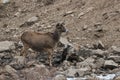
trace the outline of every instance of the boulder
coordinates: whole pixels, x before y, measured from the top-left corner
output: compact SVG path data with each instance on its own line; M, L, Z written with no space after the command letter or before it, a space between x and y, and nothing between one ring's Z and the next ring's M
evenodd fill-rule
M109 55L108 59L111 59L117 63L120 63L120 56L114 55L110 56Z
M116 63L112 60L106 60L104 64L104 67L108 69L113 69L119 66L118 65L117 63Z
M78 53L80 57L81 56L85 58L88 58L89 57L93 54L91 49L85 48L84 47L80 49Z
M0 52L9 51L12 49L10 48L15 49L15 47L14 42L10 41L1 41L0 44Z
M111 47L112 53L117 54L119 54L120 56L120 47L113 46Z
M1 0L0 3L1 3L5 4L10 2L10 0Z
M48 80L46 79L50 74L50 73L48 69L43 65L41 64L42 65L37 65L36 63L35 67L29 68L25 68L27 69L22 70L22 74L24 75L25 80Z
M108 51L104 51L100 49L95 49L97 50L92 50L91 56L92 55L96 55L98 57L103 57L107 55L108 53Z
M87 68L89 70L93 69L91 68L96 68L96 65L94 63L95 60L92 58L90 57L85 60L81 62L78 62L76 65L77 68Z
M14 79L15 80L20 80L16 70L9 65L6 65L5 67L5 71L10 74L11 74L11 75Z
M11 66L18 70L19 70L25 67L26 65L26 58L22 56L15 56L13 60L10 64Z

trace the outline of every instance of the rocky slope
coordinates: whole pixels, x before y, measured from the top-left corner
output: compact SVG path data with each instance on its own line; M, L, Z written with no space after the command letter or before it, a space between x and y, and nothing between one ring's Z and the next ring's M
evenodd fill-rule
M120 32L120 0L102 0L98 1L94 0L5 0L9 2L1 2L4 0L0 0L0 63L1 67L0 68L0 80L56 80L66 80L72 78L79 78L73 80L83 80L87 79L92 80L102 80L107 78L110 76L108 80L115 78L115 80L119 80L120 71L120 44L119 40ZM47 64L46 57L47 59L47 54L39 54L36 58L37 53L29 49L27 58L19 56L22 46L19 38L22 33L26 30L31 30L45 32L52 31L56 23L64 21L66 26L69 31L67 34L63 34L64 39L63 37L55 52L53 63L55 66L50 68Z

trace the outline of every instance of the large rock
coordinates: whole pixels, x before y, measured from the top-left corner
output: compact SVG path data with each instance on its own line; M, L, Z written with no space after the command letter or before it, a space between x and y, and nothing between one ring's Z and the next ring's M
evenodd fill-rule
M1 42L0 43L0 52L7 51L11 50L12 49L10 48L15 49L15 47L14 42L10 41L3 41Z
M96 69L99 69L104 65L105 61L103 58L99 58L101 59L98 59L95 61Z
M115 55L117 56L112 55L114 56L109 56L108 59L111 59L115 61L116 63L120 63L120 56Z
M8 65L5 66L5 71L10 74L11 74L11 75L14 79L15 80L20 80L16 70L10 66Z
M4 53L0 53L0 66L3 65L4 65L8 64L12 61L13 57L10 53L2 52Z
M76 64L76 67L79 68L87 68L89 70L93 69L91 68L96 68L96 65L94 63L95 60L92 58L90 57L85 60Z
M78 55L83 57L86 58L90 57L93 53L91 49L85 48L84 47L80 49L78 53L80 54Z
M89 73L90 69L89 71L88 68L82 68L78 69L74 68L69 68L69 69L65 71L67 77L77 77L84 76L84 75Z
M39 16L34 16L30 18L26 21L20 25L20 27L24 27L33 25L33 24L39 20L38 17Z
M13 60L10 64L11 66L18 70L19 70L25 67L26 65L26 58L22 56L15 56Z
M57 75L52 79L55 80L67 80L67 78L63 75Z
M104 67L109 69L113 69L119 66L118 65L117 63L116 63L112 60L106 60L104 64Z
M6 80L6 76L3 74L0 75L0 80Z
M120 76L116 76L113 80L120 80Z
M26 70L22 70L23 75L25 79L26 80L48 80L46 79L50 74L50 73L48 69L43 65L37 65L36 63L35 67L24 69Z
M92 51L91 55L95 55L99 57L103 57L107 55L108 53L108 51L104 51L100 49L96 49L98 50L92 50Z
M113 46L111 47L112 53L117 54L119 54L120 56L120 47Z
M5 3L3 4L8 3L11 1L9 0L0 0L0 3Z

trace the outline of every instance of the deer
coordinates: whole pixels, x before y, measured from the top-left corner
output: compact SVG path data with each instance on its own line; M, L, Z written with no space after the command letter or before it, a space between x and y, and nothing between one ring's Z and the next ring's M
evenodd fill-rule
M22 36L21 34L21 41L23 44L23 48L21 52L21 56L26 56L27 55L26 51L30 48L35 51L40 52L45 51L43 52L47 52L49 57L48 58L49 62L49 66L52 66L52 59L54 51L54 49L59 41L60 38L62 33L65 32L67 32L67 30L64 25L66 24L62 23L57 23L55 26L55 28L53 32L44 32L44 33L42 32L28 31L23 32Z

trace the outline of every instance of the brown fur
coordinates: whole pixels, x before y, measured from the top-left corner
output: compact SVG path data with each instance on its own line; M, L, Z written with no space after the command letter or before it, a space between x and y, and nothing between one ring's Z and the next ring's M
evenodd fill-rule
M24 32L21 37L21 40L24 46L24 47L21 53L22 53L23 56L26 56L26 51L30 48L36 51L41 51L39 52L44 51L45 51L49 53L49 65L52 66L51 61L52 56L53 52L53 50L56 44L59 40L62 32L65 32L66 30L63 24L58 23L56 26L56 28L54 32L53 33L49 32L45 33L41 33L29 31Z

